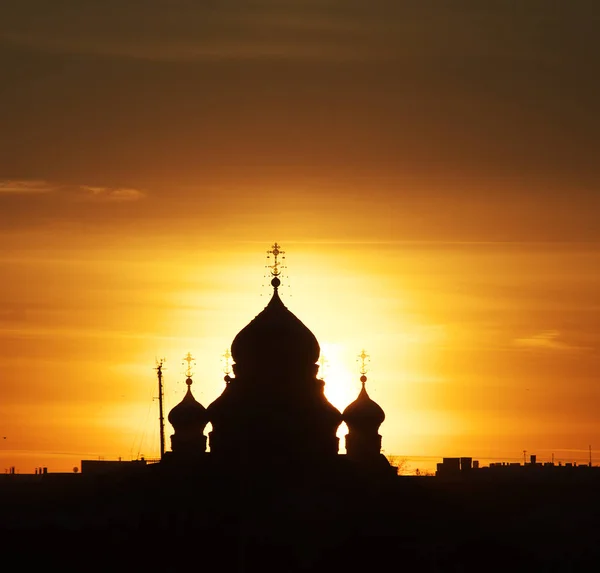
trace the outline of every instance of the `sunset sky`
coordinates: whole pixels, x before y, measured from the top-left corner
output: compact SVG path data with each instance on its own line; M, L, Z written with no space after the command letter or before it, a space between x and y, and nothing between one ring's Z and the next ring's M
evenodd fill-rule
M597 0L556 1L246 0L2 0L0 10L0 472L14 464L23 473L45 464L52 471L69 470L84 458L154 456L158 451L154 357L166 356L167 410L184 395L183 356L190 350L197 360L194 394L206 407L223 389L221 356L238 332L267 304L270 290L263 276L267 248L277 240L288 253L283 302L317 335L328 362L326 392L340 410L357 395L360 386L356 356L364 346L372 357L368 390L388 414L381 429L385 454L518 458L525 449L543 459L587 459L588 444L600 454L600 11Z

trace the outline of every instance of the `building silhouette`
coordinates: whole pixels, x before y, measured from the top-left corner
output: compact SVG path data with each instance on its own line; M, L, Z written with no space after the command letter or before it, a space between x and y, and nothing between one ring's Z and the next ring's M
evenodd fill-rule
M247 467L262 469L274 466L290 467L290 464L319 468L340 466L370 471L393 472L391 466L381 451L381 437L377 430L386 417L382 408L369 398L365 386L367 380L364 350L362 356L361 380L362 388L356 400L341 413L327 399L324 392L325 382L319 376L320 345L311 330L284 305L279 295L282 250L276 242L271 248L274 263L270 267L272 295L267 307L236 335L231 345L233 377L226 373L223 393L206 408L193 398L191 369L186 372L188 389L182 401L171 410L168 419L175 431L171 438L172 451L163 456L165 464L177 467L191 463L223 467L231 463L242 463ZM339 440L335 434L343 420L350 429L346 439L347 456L339 455ZM209 453L204 429L209 421L213 427L208 437Z

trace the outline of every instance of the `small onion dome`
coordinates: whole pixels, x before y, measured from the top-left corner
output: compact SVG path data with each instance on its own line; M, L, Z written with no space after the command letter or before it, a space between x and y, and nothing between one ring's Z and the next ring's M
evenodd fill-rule
M203 428L208 422L208 418L206 408L196 401L191 391L192 378L187 378L186 383L188 387L187 391L182 401L171 410L167 418L175 430L175 431L199 426Z
M286 364L299 364L313 365L318 361L320 354L320 347L315 336L293 313L288 310L281 300L278 293L279 279L274 278L272 282L274 289L273 295L270 301L263 311L238 333L231 346L231 351L234 362L240 367L247 364L263 366L270 363L274 360Z
M378 428L385 419L385 414L382 408L368 396L365 385L367 379L365 375L361 376L362 388L356 400L349 405L343 412L343 419L346 423L350 431L358 431L365 430L378 431Z

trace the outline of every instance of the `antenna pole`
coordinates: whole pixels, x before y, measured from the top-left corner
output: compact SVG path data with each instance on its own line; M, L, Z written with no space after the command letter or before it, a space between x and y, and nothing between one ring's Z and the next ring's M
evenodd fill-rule
M592 467L592 448L590 444L589 447L589 467Z
M160 442L160 458L162 461L165 451L165 441L164 422L163 399L164 396L162 378L162 368L165 360L162 359L157 362L157 368L156 366L158 381L158 389L159 411Z

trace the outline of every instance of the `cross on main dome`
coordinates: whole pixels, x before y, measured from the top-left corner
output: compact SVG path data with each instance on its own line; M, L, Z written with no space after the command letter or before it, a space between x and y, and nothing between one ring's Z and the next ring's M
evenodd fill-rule
M271 281L272 286L276 289L280 286L281 282L279 277L280 277L283 268L285 268L282 262L283 259L285 259L285 251L281 250L281 246L276 241L267 252L267 259L272 255L274 260L272 265L267 265L270 273L273 278ZM280 256L282 260L279 260Z
M190 352L188 352L186 356L184 358L184 362L187 362L187 367L185 373L185 374L187 378L191 378L193 374L192 369L192 362L193 364L195 359L194 359Z

